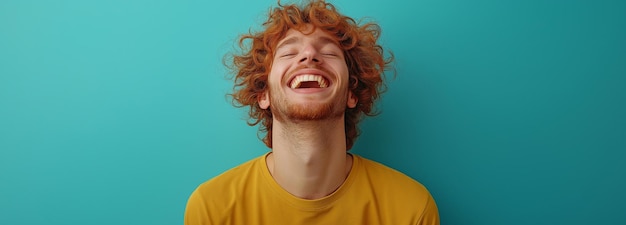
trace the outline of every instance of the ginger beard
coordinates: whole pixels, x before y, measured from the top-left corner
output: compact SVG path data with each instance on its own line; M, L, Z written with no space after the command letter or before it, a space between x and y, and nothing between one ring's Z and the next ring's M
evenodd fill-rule
M332 102L328 103L292 103L288 102L286 98L279 99L270 95L273 103L271 107L273 115L279 121L284 122L285 119L293 121L309 121L320 120L335 119L339 118L343 115L344 111L342 110L338 110Z
M281 104L286 104L286 107L280 108L280 106L278 110L273 111L274 114L279 121L284 121L284 118L294 121L305 121L322 120L340 116L342 114L333 113L333 109L331 104L291 104L285 102ZM275 109L277 108L275 103L274 108Z
M267 79L267 90L258 97L259 106L263 109L269 109L276 120L282 122L294 122L331 120L335 121L342 119L347 107L354 108L358 100L352 95L349 89L349 71L344 56L343 50L332 35L320 29L314 29L310 32L303 32L299 30L289 30L283 39L277 45Z
M332 101L324 102L320 102L314 101L297 103L291 101L277 88L270 87L269 95L271 104L270 107L272 114L278 121L285 122L285 120L294 121L304 121L327 120L332 120L340 118L344 115L346 107L347 95L335 96Z

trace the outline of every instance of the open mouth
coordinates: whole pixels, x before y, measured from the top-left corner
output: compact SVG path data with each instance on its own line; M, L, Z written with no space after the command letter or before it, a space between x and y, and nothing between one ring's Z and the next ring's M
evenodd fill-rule
M323 76L319 75L306 74L302 75L299 75L293 78L289 86L293 89L306 88L327 88L329 84L328 80L326 80Z

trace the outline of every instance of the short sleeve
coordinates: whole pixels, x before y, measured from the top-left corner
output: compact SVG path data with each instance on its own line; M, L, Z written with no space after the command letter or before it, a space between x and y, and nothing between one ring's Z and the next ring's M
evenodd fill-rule
M421 217L417 224L415 225L438 225L440 224L440 220L438 210L435 202L432 196L429 195L429 197Z
M207 205L201 193L196 189L191 195L188 200L185 211L184 220L184 225L208 225L210 224Z

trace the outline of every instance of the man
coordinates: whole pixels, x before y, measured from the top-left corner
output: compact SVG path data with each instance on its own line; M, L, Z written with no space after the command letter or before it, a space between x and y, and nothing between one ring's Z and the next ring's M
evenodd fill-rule
M239 39L245 53L233 57L232 68L235 74L235 91L232 95L239 106L250 106L251 126L261 123L266 135L263 140L272 151L234 168L200 185L189 198L185 215L185 225L206 224L391 224L439 224L438 212L433 198L423 186L406 175L370 160L348 153L358 135L356 126L361 114L372 115L372 102L378 98L384 72L390 65L392 59L385 59L381 46L376 43L380 30L378 26L371 23L359 26L350 18L339 14L332 4L316 0L303 5L278 5L270 14L262 32L245 35Z

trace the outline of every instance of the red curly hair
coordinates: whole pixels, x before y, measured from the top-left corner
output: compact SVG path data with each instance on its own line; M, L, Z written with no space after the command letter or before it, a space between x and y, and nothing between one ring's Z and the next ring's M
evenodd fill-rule
M282 5L279 0L278 6L272 9L267 20L263 23L264 31L260 32L252 32L242 35L239 40L239 46L242 50L242 54L231 54L232 64L226 63L233 73L235 82L232 95L235 107L250 107L248 124L252 126L261 123L260 131L267 134L261 139L268 147L272 149L272 113L270 109L262 109L258 104L258 99L268 88L268 75L271 67L275 49L279 41L284 38L288 30L293 29L304 31L307 25L313 25L316 29L320 29L334 37L338 42L343 50L349 73L349 90L359 99L356 108L346 108L345 115L345 129L347 150L351 149L359 133L357 125L362 115L373 116L373 104L385 88L383 81L384 72L389 69L393 59L393 54L386 58L382 46L376 43L380 35L380 27L374 23L357 24L352 18L340 14L333 5L322 0L312 0L302 6L294 4Z

